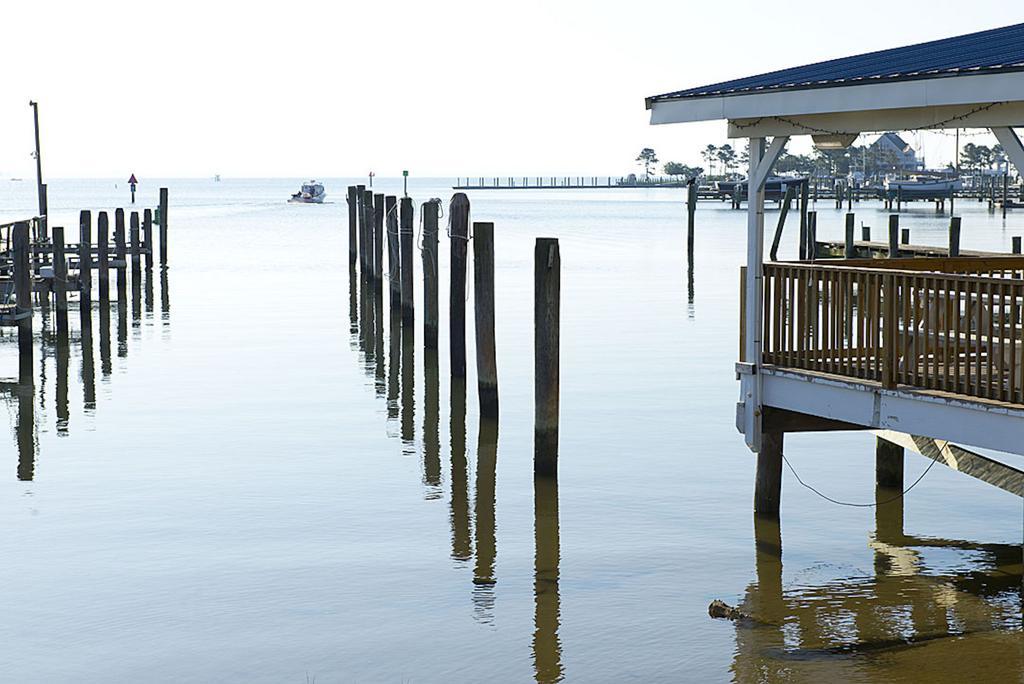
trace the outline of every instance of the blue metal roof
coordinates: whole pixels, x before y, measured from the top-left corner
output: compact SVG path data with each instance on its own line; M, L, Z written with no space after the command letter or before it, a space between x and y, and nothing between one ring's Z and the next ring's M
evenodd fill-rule
M944 77L1001 71L1024 70L1024 23L903 47L862 54L654 96L647 98L647 108L658 101L746 94L764 91L796 90L861 84L865 82L885 82Z

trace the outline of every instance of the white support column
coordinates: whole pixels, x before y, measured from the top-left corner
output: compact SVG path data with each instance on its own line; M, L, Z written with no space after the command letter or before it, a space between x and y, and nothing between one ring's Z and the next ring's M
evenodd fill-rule
M1021 141L1011 127L994 127L990 129L1002 146L1008 157L1017 169L1019 174L1024 178L1024 146Z
M764 185L772 167L784 149L788 139L787 135L775 137L766 153L764 138L750 138L748 185L748 216L746 289L745 338L745 363L737 365L741 376L741 400L743 404L743 429L746 443L752 451L759 452L761 447L761 384L760 373L762 342L763 290Z

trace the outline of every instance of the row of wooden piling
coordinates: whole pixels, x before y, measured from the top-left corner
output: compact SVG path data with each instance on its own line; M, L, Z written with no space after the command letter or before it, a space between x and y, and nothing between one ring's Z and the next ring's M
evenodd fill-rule
M499 398L495 325L496 312L494 223L470 221L470 199L463 193L456 193L448 205L448 235L450 240L449 325L450 371L454 379L466 379L466 307L470 241L473 245L474 323L477 379L480 410L483 417L498 418ZM350 268L358 268L363 283L383 291L383 281L388 280L392 313L400 311L403 334L415 325L414 278L414 206L411 198L372 193L360 184L347 189ZM535 253L535 473L552 475L557 472L558 427L560 258L557 239L538 238ZM438 349L439 306L438 229L442 201L435 199L422 204L420 243L423 285L423 348L433 351ZM388 254L387 275L383 267L385 240Z

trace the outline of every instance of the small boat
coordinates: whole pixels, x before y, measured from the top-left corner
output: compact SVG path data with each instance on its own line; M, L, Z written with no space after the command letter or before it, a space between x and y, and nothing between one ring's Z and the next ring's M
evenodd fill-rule
M886 197L895 198L898 194L904 199L944 199L952 192L962 189L962 182L959 178L947 179L941 179L919 177L909 180L886 180L884 185Z
M326 193L322 184L315 180L311 180L303 185L300 191L293 194L288 201L291 203L323 203Z
M804 176L789 177L785 176L773 176L766 179L764 190L766 200L773 201L781 201L784 197L789 186L798 186L808 182L808 177ZM747 183L744 179L736 181L717 181L717 191L721 199L732 198L738 189L741 201L747 201Z

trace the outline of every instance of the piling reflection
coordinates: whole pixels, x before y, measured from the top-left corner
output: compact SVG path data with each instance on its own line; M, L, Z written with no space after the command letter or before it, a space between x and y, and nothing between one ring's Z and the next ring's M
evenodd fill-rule
M82 360L81 365L81 377L84 407L88 411L94 410L96 405L95 376L91 313L83 301L83 307L80 311L80 343Z
M351 264L349 268L349 305L350 327L350 336L354 341L358 333L359 329L358 310L358 283L355 265Z
M98 314L99 322L99 343L100 351L101 373L105 380L112 374L111 351L110 306L109 301L104 302L101 298Z
M452 532L452 558L459 561L468 561L472 556L472 543L470 529L470 518L468 492L468 480L466 446L466 384L464 379L452 378L451 390L450 442L451 446L451 506L450 517Z
M407 328L402 332L401 385L401 439L403 443L403 452L412 453L415 448L415 423L414 380L415 374L414 353L415 337L411 330Z
M56 362L55 405L57 421L56 426L57 434L62 435L67 435L70 418L68 396L68 379L70 356L70 349L65 336L63 340L58 338L55 357Z
M133 327L137 327L141 321L142 309L142 280L140 271L133 269L131 281L131 300Z
M557 478L536 475L534 479L535 524L535 628L532 645L536 680L540 682L560 682L564 675L561 659L561 646L559 637L560 615L559 572L560 553Z
M10 388L10 392L15 398L17 405L17 418L16 437L18 452L18 458L17 477L19 481L33 481L37 449L37 445L35 428L33 386L19 383Z
M121 286L119 283L119 297L117 309L117 324L118 332L117 336L118 344L118 350L117 354L119 358L126 358L128 351L127 335L128 327L128 307L126 299L122 297Z
M170 306L169 283L167 268L163 267L160 272L161 288L161 307L162 319L165 325L169 324L170 314Z
M392 307L390 315L387 390L387 417L389 421L397 420L399 414L398 409L399 385L399 368L402 338L401 327L401 314L396 308Z
M147 268L145 272L144 287L144 301L145 311L149 314L153 312L154 306L154 275L152 270Z
M808 569L797 587L783 587L781 537L777 521L755 519L756 559L756 582L748 587L740 610L750 617L736 621L736 653L732 668L735 682L784 682L796 678L830 680L874 679L860 656L885 657L891 673L915 673L910 679L928 681L928 671L944 676L963 667L955 660L966 655L984 665L984 680L1018 680L1024 661L1022 650L1006 646L1019 639L1021 612L1021 551L1018 545L990 544L907 535L903 528L903 499L881 487L876 493L876 530L868 542L874 556L872 575L839 573L831 569ZM824 575L817 583L806 581L807 572Z
M374 346L375 366L375 390L378 397L384 396L386 385L386 375L385 352L383 290L381 281L377 281L373 289Z
M437 499L442 496L441 483L439 385L438 351L435 349L427 349L424 353L424 391L423 448L424 455L423 466L423 479L426 486L426 498L430 500Z
M475 502L475 556L473 600L477 619L486 623L493 621L494 598L496 545L495 504L497 444L498 438L498 424L496 420L481 418L478 436Z

